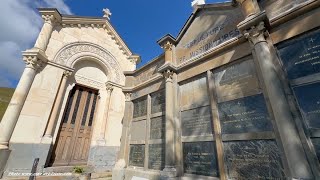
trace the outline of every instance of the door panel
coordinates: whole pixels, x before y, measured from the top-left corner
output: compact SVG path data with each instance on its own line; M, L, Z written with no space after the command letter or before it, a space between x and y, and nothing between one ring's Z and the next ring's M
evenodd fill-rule
M98 97L97 91L84 87L79 86L75 86L71 91L68 100L63 117L62 122L54 148L51 159L51 165L54 166L77 165L82 165L87 163L89 149L91 140L92 128Z

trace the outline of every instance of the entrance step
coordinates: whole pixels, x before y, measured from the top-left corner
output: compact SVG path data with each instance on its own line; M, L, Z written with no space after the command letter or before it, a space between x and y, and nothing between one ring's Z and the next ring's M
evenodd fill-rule
M92 173L91 175L91 179L94 180L112 180L112 172L104 172L102 173Z

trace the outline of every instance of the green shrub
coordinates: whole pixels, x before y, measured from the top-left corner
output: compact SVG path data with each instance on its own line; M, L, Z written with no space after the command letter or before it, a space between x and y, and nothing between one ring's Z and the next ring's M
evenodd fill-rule
M73 168L73 172L79 174L85 173L84 172L84 168L82 167L76 166Z

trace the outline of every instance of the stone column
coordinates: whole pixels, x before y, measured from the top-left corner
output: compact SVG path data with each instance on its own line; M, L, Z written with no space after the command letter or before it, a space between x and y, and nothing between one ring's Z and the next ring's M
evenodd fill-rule
M166 43L162 45L163 50L164 48L165 54L165 63L172 63L172 58L173 58L172 54L172 50L173 44L169 41L166 42Z
M56 99L51 115L49 120L48 123L44 137L44 138L48 138L52 141L53 134L59 113L61 109L60 110L62 99L63 101L63 96L65 93L65 91L67 83L68 77L73 73L70 71L64 71L60 86Z
M165 79L165 94L166 98L165 119L166 123L165 128L165 160L165 167L161 173L161 176L165 179L171 178L177 176L175 150L175 129L174 108L175 110L174 103L175 105L174 98L174 90L173 77L174 73L172 70L166 69L163 73L163 75Z
M47 47L48 43L52 33L55 21L56 21L56 17L52 14L45 14L47 15L42 15L42 17L44 21L44 23L39 35L35 43L34 47L42 50L45 51Z
M109 115L109 111L111 99L111 95L114 88L114 86L112 84L108 83L106 83L106 89L107 93L106 98L106 104L103 116L103 120L101 126L102 127L101 130L99 140L99 142L104 143L102 144L106 143L105 135L107 126L107 123Z
M8 149L8 144L22 109L35 76L38 70L42 67L43 63L46 61L44 57L40 56L39 52L25 52L23 60L26 62L26 66L22 75L9 104L0 124L0 151L4 149Z
M289 174L286 175L292 178L314 179L309 165L296 127L289 106L287 99L275 66L273 63L271 52L268 44L266 40L267 32L265 26L268 20L265 12L260 12L243 21L237 26L240 30L250 42L250 43L253 48L253 52L256 56L255 60L256 62L257 68L261 75L262 81L265 85L265 90L264 92L270 101L271 108L275 119L275 123L277 127L275 130L277 130L282 144L282 148L284 151L284 158L288 167Z

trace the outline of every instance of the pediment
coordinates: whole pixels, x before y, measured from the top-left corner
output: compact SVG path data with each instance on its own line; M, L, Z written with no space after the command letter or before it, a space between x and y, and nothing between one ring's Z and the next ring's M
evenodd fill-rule
M230 2L229 4L213 5L214 6L206 5L197 9L194 14L192 14L187 22L179 34L177 38L176 53L176 57L179 65L180 64L201 55L210 50L231 39L240 35L237 25L244 19L241 11L240 7L232 6Z

